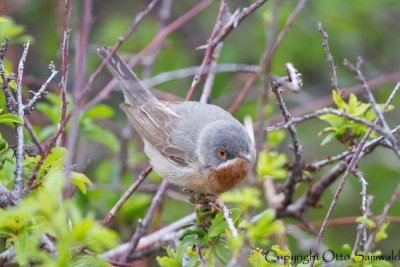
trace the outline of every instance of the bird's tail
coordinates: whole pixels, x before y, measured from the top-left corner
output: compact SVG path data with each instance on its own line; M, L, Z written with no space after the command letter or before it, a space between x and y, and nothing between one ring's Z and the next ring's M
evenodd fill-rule
M109 61L108 60L107 66L109 70L118 80L123 90L125 98L125 102L132 105L141 105L145 103L153 101L158 102L157 98L147 89L137 77L123 60L115 53L114 53ZM97 48L98 55L104 60L109 56L111 49L107 47Z

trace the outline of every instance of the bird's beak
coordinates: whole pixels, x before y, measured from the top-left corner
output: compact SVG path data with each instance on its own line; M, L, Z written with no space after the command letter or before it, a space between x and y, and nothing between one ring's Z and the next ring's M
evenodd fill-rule
M253 162L252 161L252 158L250 154L242 154L244 155L239 155L239 158L241 158L248 162L249 163Z

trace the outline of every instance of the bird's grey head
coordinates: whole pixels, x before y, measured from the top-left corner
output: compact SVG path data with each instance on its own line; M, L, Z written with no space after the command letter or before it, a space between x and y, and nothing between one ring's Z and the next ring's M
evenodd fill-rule
M220 120L214 122L203 129L200 135L197 149L200 161L204 164L214 168L228 167L232 163L237 160L242 160L246 161L250 164L253 164L255 149L247 132L243 126L237 121L232 121Z

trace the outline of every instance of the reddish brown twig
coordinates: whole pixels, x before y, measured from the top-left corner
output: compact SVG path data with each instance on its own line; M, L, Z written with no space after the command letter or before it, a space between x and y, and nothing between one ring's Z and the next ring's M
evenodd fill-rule
M214 39L219 30L222 25L222 21L223 17L227 4L227 0L221 0L218 14L216 22L213 28L212 32L208 41L207 47L201 64L196 74L193 79L191 86L188 93L186 97L186 101L192 98L192 97L197 86L200 81L201 77L201 74L206 65L208 65L210 59L213 53L214 49L214 47L210 46L211 43Z
M101 224L104 225L108 223L115 216L118 211L122 206L124 204L143 181L151 171L152 169L150 165L148 165L145 170L143 170L136 181L129 188L118 201L114 206L108 213L102 221Z
M143 11L138 13L134 21L130 27L125 33L123 36L119 38L117 42L112 48L109 54L102 62L97 69L93 72L89 78L87 83L83 89L81 93L80 99L81 105L82 107L85 103L86 97L95 79L101 71L106 65L114 54L128 37L134 32L136 31L139 24L144 18L146 15L150 13L150 12L159 0L152 0L146 7Z
M122 262L126 262L129 260L129 256L134 252L139 242L140 238L144 235L147 230L148 226L149 226L154 215L157 210L163 199L164 194L169 184L167 180L163 180L161 184L159 189L154 197L150 206L143 220L144 221L139 220L138 223L136 230L129 243L129 247L128 248L124 254L121 259Z
M71 0L65 0L65 21L63 38L62 49L62 74L60 88L61 86L61 116L59 128L61 126L62 122L66 120L67 101L66 96L68 72L69 67L68 60L68 56L69 36L71 30L69 24L70 24L71 6ZM61 136L61 145L65 147L66 136L64 131Z
M168 35L176 30L183 25L188 21L197 15L209 5L214 0L203 0L198 4L190 10L164 28L163 30L159 32L149 45L145 48L138 54L127 64L132 68L147 55L159 46L159 45ZM114 77L98 94L91 100L85 105L84 110L88 110L98 103L107 98L117 83L117 81Z

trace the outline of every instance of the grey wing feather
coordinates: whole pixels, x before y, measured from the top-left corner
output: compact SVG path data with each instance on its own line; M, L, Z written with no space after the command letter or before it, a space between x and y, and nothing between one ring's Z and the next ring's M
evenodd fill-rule
M143 138L144 138L162 154L167 158L168 158L175 163L182 166L188 166L190 163L185 155L185 153L171 143L170 140L176 129L177 123L180 118L180 116L162 104L153 102L139 106L132 106L126 103L120 104L121 109L125 112L129 120L133 126Z
M110 71L118 80L123 90L125 98L125 102L134 105L141 105L147 102L159 102L157 98L147 89L132 71L126 63L115 53L114 53L109 61L108 60L107 66ZM97 49L98 55L104 60L110 55L111 49L106 47L102 47Z

